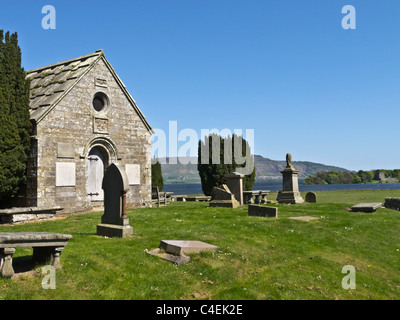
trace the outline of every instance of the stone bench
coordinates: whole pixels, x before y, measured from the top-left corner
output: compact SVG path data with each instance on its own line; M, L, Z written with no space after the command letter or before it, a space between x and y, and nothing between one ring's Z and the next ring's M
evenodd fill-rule
M243 191L243 194L244 204L261 204L259 203L266 204L267 202L267 197L270 192L269 190L254 190L252 191Z
M58 211L64 210L60 207L23 207L19 208L0 209L0 224L12 224L28 222L36 221L41 220L49 220L54 218Z
M183 202L187 200L186 199L187 195L172 195L171 197L171 201L178 201L182 202L183 200Z
M61 265L60 256L64 248L72 237L72 235L41 232L0 232L0 272L2 277L12 277L14 274L14 270L12 264L13 256L15 252L15 248L24 247L33 247L33 261L38 264L49 263L56 269L61 269Z

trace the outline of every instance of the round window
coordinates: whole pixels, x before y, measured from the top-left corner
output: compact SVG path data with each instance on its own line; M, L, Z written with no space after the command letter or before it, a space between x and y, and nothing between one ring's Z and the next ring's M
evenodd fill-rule
M107 107L108 103L108 98L104 93L100 92L98 93L96 93L93 99L92 104L94 109L99 112L103 110Z

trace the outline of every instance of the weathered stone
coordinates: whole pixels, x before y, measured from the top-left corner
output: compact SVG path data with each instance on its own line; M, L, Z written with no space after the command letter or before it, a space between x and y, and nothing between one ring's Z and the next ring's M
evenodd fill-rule
M378 209L382 207L382 204L380 203L359 203L359 204L352 206L351 211L354 212L364 212L369 213L374 212Z
M76 164L73 162L56 162L56 182L55 186L58 187L66 187L70 186L74 187L76 184Z
M19 247L24 246L28 244L33 244L36 246L41 246L46 245L50 243L54 246L62 244L66 244L68 240L69 240L73 237L68 234L53 233L43 232L0 232L0 248L4 248L11 244L15 247Z
M227 185L223 185L219 187L214 187L214 188L211 195L211 201L209 202L209 206L212 207L221 207L236 208L239 206L239 202L235 199L235 197L230 191L230 190Z
M12 266L13 255L15 252L15 248L0 248L0 268L1 276L4 277L11 278L14 274L14 270Z
M176 255L168 253L163 252L160 248L155 248L157 249L153 249L147 252L148 254L156 256L161 258L165 260L173 263L177 265L180 265L188 262L192 259L188 256L182 255Z
M239 207L239 203L234 199L232 200L213 200L209 202L209 207L215 207L232 208L237 208Z
M64 208L63 213L89 210L103 201L101 183L105 168L112 163L118 163L122 166L128 164L140 166L139 178L132 179L126 201L128 207L151 206L151 138L152 130L146 119L105 57L101 50L91 54L34 70L28 71L27 78L31 78L31 118L34 123L34 134L27 166L27 206L38 207L52 207L59 206ZM98 181L93 192L88 182L91 169L89 158L93 156L93 150L101 152L92 163L103 162L103 170L99 167L95 174ZM70 162L75 164L75 170L66 176L56 185L56 162ZM98 112L93 106L94 97L100 93L107 97L107 104ZM71 68L72 64L80 67Z
M75 156L75 151L73 145L74 144L70 142L66 143L62 142L58 142L57 145L57 157L60 158L72 158L72 160Z
M171 240L162 240L158 248L147 251L148 254L157 256L163 259L174 263L178 265L186 263L190 261L190 257L185 254L191 254L198 253L206 251L214 251L218 249L218 247L213 245L208 244L201 241L193 241Z
M200 202L207 202L211 200L211 196L186 196L181 200L177 200L179 201L183 201Z
M252 204L256 203L256 204L260 203L260 192L258 189L257 191L253 190L254 191L243 191L243 203L246 204ZM258 197L258 202L256 198L256 197Z
M238 201L239 205L243 205L243 181L244 175L236 172L231 173L227 174L223 177L226 179L226 184L230 191L235 197L236 200Z
M278 217L278 208L259 205L251 205L251 203L248 207L248 216L270 217Z
M174 195L172 196L171 197L171 201L174 201L185 202L186 200L187 195Z
M159 248L164 250L169 253L176 255L188 254L204 252L209 251L214 251L218 249L218 247L201 241L173 240L162 240L160 244Z
M124 238L131 237L133 234L133 230L132 226L128 225L123 225L123 226L112 224L108 224L102 223L97 225L97 234L103 236L103 237L114 238Z
M243 198L244 204L264 204L268 203L267 197L270 192L269 190L253 190L251 191L243 191Z
M140 165L136 164L127 164L125 165L125 169L128 179L129 185L140 185Z
M278 193L277 202L281 204L297 204L304 203L304 201L300 194L300 192L287 191L283 191L281 189Z
M72 237L71 235L54 233L38 232L23 232L19 233L9 232L0 233L0 272L3 277L12 277L14 274L14 270L12 266L13 255L15 252L15 248L20 247L34 247L34 262L48 262L57 269L61 269L60 255L67 243Z
M12 224L28 222L36 221L41 220L49 220L54 219L55 215L56 215L57 211L61 211L63 208L58 207L52 208L46 208L28 207L22 208L16 208L4 209L0 210L0 224Z
M316 203L317 201L317 197L315 193L313 192L308 192L305 197L305 201L311 203Z
M309 221L321 219L319 217L305 216L301 216L299 217L289 217L288 219L303 221Z
M261 190L260 193L260 198L261 196L260 203L263 204L270 203L267 199L267 197L270 192L270 190Z
M211 196L211 201L216 200L231 200L235 197L234 196L226 185L223 185L219 187L214 187Z

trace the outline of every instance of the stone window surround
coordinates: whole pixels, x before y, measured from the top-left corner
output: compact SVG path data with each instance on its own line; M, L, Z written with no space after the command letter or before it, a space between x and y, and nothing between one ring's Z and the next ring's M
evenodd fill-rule
M99 90L96 88L97 90L92 94L91 105L91 109L93 114L97 116L104 116L108 113L111 108L111 101L108 94L107 94L106 90ZM94 107L93 102L96 97L98 97L102 99L104 103L104 107L100 110L96 110Z

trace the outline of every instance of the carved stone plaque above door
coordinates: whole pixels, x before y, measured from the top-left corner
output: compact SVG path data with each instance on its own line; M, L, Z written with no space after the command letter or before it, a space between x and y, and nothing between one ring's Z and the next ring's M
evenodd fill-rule
M108 134L109 130L108 125L108 119L104 118L94 117L93 126L94 126L93 131L95 133L99 133Z

